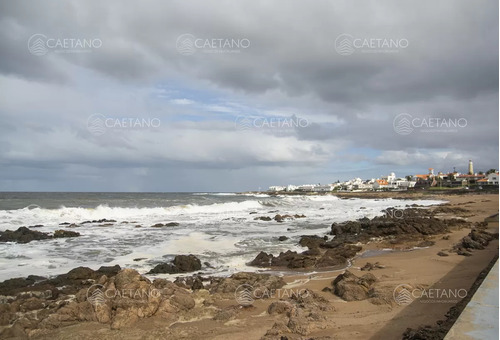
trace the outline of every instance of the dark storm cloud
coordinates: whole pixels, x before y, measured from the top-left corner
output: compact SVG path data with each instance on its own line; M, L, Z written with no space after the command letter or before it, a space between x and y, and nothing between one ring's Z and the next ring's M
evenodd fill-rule
M4 187L16 188L15 169L24 166L23 175L37 172L37 164L60 164L69 187L72 174L76 175L75 165L87 166L99 177L99 169L115 168L123 175L138 176L134 168L169 168L171 176L185 177L182 171L205 169L213 190L238 190L234 177L228 185L222 172L237 169L255 187L284 177L307 182L315 181L310 175L328 182L333 167L367 168L383 166L387 170L403 166L414 169L440 166L447 169L472 157L482 167L496 167L498 161L498 1L476 1L404 2L392 0L381 2L365 2L363 6L351 1L316 2L311 4L300 1L273 2L231 1L122 1L51 2L0 1L0 85L8 95L0 99L0 129L10 126L1 137L0 157ZM266 134L259 131L242 136L233 126L221 124L220 114L248 114L232 107L213 109L194 89L222 95L228 100L241 103L262 115L294 115L307 118L309 125L285 134ZM88 135L85 124L87 117L96 112L143 116L148 113L164 119L177 115L179 121L195 116L203 117L209 123L195 122L191 125L163 125L160 133L141 131L110 134L100 139ZM399 136L393 129L393 118L402 112L417 117L464 118L468 126L451 133L432 133L416 130L409 135ZM44 56L33 56L28 49L28 39L36 33L55 38L100 39L102 46L88 53L49 53ZM335 51L335 40L342 33L358 38L406 39L410 44L392 53L364 53L359 50L350 55L341 55ZM248 39L250 46L236 53L206 53L200 49L191 55L181 55L176 48L177 38L186 32L200 39ZM193 94L166 94L168 101L160 101L154 93L156 84L166 84L173 89L181 86L193 89ZM199 180L191 186L187 180L177 187L154 170L149 174L170 190L189 190L204 186ZM341 157L342 151L369 148L369 154L360 152ZM103 169L102 177L109 177L112 172Z

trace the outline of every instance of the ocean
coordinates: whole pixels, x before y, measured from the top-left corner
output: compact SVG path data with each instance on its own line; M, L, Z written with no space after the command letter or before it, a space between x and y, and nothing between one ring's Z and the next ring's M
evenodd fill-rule
M44 232L52 232L58 229L69 229L60 223L74 223L81 226L70 229L79 232L81 237L33 241L26 244L0 243L0 280L31 275L51 276L61 274L79 266L86 266L93 269L118 264L123 267L133 268L144 274L159 263L169 261L179 254L195 254L202 262L207 262L214 268L204 267L203 272L207 275L225 276L238 271L256 271L260 269L246 265L261 251L276 254L285 250L305 251L298 243L301 235L324 235L329 232L332 223L366 217L370 218L384 214L382 210L390 207L401 208L414 204L426 206L443 203L435 200L360 199L342 199L331 195L311 196L271 196L264 194L211 193L39 193L5 192L0 194L0 231L17 229L22 226L44 225L33 229ZM259 216L273 217L277 214L302 215L307 217L282 222L254 220ZM156 228L150 227L157 223L178 222L179 226ZM80 223L99 219L114 219L117 223ZM288 236L288 240L280 242L278 236ZM160 275L153 276L171 278L168 274Z

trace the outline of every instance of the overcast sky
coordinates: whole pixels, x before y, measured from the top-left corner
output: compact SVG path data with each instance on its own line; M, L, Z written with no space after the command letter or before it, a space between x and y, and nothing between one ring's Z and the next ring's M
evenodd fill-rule
M358 177L368 179L394 172L399 176L426 172L429 167L442 171L466 171L469 158L473 160L476 171L498 168L498 0L420 1L220 1L17 1L0 0L0 191L238 191L283 184L326 183Z

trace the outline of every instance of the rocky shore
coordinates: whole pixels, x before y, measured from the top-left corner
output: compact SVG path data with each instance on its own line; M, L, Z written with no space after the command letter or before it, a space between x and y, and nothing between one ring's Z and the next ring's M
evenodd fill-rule
M394 288L402 282L422 291L438 283L469 290L478 275L498 251L498 215L484 219L497 212L498 196L488 197L490 204L464 196L450 199L450 203L429 209L409 206L401 215L390 209L381 217L332 224L328 235L302 236L298 244L308 249L302 252L289 251L278 254L259 253L250 264L263 269L304 271L304 275L279 276L267 273L237 273L225 278L204 276L197 273L205 266L195 255L177 255L173 260L151 268L149 275L164 273L174 274L195 273L191 276L180 276L174 281L158 278L147 278L134 270L117 266L103 266L96 270L80 267L53 278L37 276L10 279L0 283L0 338L29 339L64 339L70 336L91 339L111 339L158 338L181 339L200 337L218 339L342 339L385 338L432 339L435 333L427 332L425 326L441 319L454 304L428 305L416 302L401 306L394 298ZM58 237L78 237L69 230L57 231L52 235L24 228L0 234L0 241L21 243ZM392 248L395 252L368 258L363 257L364 252ZM460 268L460 274L453 275L454 268ZM277 219L302 218L298 215ZM435 332L446 333L442 326Z

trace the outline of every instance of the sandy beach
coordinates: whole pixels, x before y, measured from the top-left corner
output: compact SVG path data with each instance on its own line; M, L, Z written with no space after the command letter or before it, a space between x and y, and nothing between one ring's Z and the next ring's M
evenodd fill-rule
M0 333L4 337L43 339L217 339L401 339L405 330L428 325L435 326L438 320L443 320L448 310L463 298L480 273L498 255L498 239L492 240L484 250L472 250L472 256L462 256L452 251L453 246L470 233L470 228L461 228L442 235L431 235L425 239L433 244L415 249L413 243L392 245L386 240L371 241L362 245L363 249L351 262L348 272L360 277L370 272L377 279L373 286L379 298L359 301L347 301L332 293L332 281L345 270L328 270L284 275L285 286L262 299L257 299L249 306L243 306L235 300L235 293L213 294L204 289L190 292L195 304L189 311L183 312L173 322L158 315L136 319L132 325L113 329L107 323L92 321L69 322L62 327L28 330L27 336L19 332L8 332ZM445 213L438 214L439 219L462 218L474 224L488 220L485 231L498 234L498 216L487 219L498 212L498 194L471 194L467 195L433 195L432 199L449 201L444 206L450 208L461 208L461 216ZM420 292L418 297L412 296L410 303L398 304L394 297L394 290L401 285L412 287ZM456 298L431 296L436 290L460 292ZM368 264L378 263L372 271L360 270ZM289 299L293 293L309 295L298 299ZM284 301L282 305L278 304L271 305L280 300ZM439 257L439 252L446 253ZM290 301L297 305L291 306ZM435 206L431 210L440 208Z

